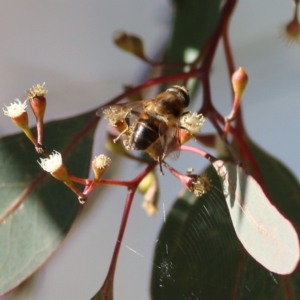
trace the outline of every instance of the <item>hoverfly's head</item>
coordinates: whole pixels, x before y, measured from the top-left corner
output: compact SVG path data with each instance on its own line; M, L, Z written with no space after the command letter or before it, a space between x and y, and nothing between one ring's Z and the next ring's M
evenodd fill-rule
M188 106L190 102L190 98L188 90L183 86L181 86L175 85L166 90L172 92L179 96L182 100L184 105L184 107L186 107Z

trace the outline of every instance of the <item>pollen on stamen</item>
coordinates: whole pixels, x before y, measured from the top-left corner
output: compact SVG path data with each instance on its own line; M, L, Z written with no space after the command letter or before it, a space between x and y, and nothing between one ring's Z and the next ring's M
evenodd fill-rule
M8 106L5 105L6 109L2 108L5 115L11 118L15 118L18 117L23 114L26 110L27 105L26 100L22 103L19 99L15 99L15 101L14 103L10 103L10 105Z
M101 154L99 156L95 157L95 158L92 163L93 163L93 164L96 168L101 169L105 168L109 166L111 162L111 159L105 155Z
M124 123L125 121L125 119L128 113L128 111L114 107L110 107L108 108L107 108L102 111L104 118L108 120L110 125L111 125L114 127L115 127L119 124L117 123Z
M109 166L111 162L111 159L105 155L101 154L99 156L95 157L95 158L92 162L92 167L94 174L94 180L96 181L100 180L102 176L105 171Z
M45 81L42 85L38 84L37 85L32 87L28 92L27 90L28 95L28 99L32 99L38 97L44 97L45 95L48 91L44 86L45 85Z
M190 133L194 135L200 131L205 119L202 114L198 114L195 112L191 113L191 112L188 113L183 115L180 121L182 127L183 127L189 131Z
M197 176L196 178L192 183L192 187L191 189L195 195L199 197L203 195L209 191L211 187L211 181L207 174L205 173L202 174Z

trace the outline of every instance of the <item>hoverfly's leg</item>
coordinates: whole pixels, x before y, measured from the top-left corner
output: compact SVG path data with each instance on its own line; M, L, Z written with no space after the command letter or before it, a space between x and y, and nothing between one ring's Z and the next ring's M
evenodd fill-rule
M114 139L113 140L114 144L115 143L120 139L122 135L126 133L129 129L129 125L127 115L128 115L128 111L124 117L124 121L126 124L126 128Z
M162 165L164 157L159 156L158 158L157 156L157 160L160 168L160 172L162 176L164 175L163 168L162 170Z
M127 127L114 139L113 140L114 144L115 143L120 139L122 135L126 133L129 129L128 123L127 125L126 123Z

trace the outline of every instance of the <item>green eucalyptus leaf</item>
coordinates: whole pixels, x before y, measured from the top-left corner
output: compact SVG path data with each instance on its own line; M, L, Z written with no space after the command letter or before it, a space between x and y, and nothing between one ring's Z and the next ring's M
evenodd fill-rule
M236 235L218 176L211 165L206 170L212 181L212 189L206 194L198 198L187 191L183 196L176 200L161 230L155 250L154 265L152 272L151 290L152 298L156 300L169 299L264 299L273 299L280 300L287 296L286 284L290 287L297 300L300 295L299 284L299 266L293 274L286 276L282 276L272 273L261 265L247 253Z
M165 56L165 61L168 63L179 63L181 62L190 63L194 61L194 57L196 58L211 35L216 27L218 23L220 12L221 0L213 0L209 1L197 0L174 0L174 15L172 35ZM192 99L193 99L200 85L199 80L189 82L188 88ZM184 71L182 66L177 68L165 68L162 74L167 75L173 74ZM160 90L165 90L167 86L163 85Z
M299 264L292 274L285 276L274 274L262 266L248 254L236 235L223 192L223 187L220 183L220 178L210 165L206 170L212 181L212 190L198 199L186 190L184 195L176 201L166 220L160 233L155 252L154 265L152 272L152 278L151 291L153 299L220 299L284 299L288 297L295 299L300 298L300 269ZM266 153L249 139L247 139L247 145L255 157L262 174L266 190L271 195L269 199L276 208L289 220L293 223L299 237L300 189L299 184L294 176L280 161ZM247 163L247 170L253 174Z
M271 202L275 205L280 212L289 219L298 230L298 235L300 228L300 186L298 180L286 166L279 160L266 152L252 141L249 137L247 140L247 144L258 165L264 181L263 184L265 186ZM250 174L256 177L255 173L251 169L249 165L247 171L250 170Z
M300 256L299 249L299 241L298 236L293 226L271 203L258 183L251 175L247 174L243 168L231 162L225 162L221 160L216 160L213 165L219 176L231 218L236 234L249 254L270 271L282 275L286 275L292 273L298 265Z
M0 254L0 295L14 288L27 278L39 267L44 263L60 244L68 232L79 211L81 206L77 200L77 196L62 183L44 172L38 164L37 159L42 156L36 153L33 146L22 132L0 139L0 160L2 165L0 174L1 186L0 217L0 239L1 243ZM93 137L97 122L94 111L63 120L53 121L45 124L44 132L45 142L50 152L54 149L60 152L66 151L63 160L70 173L78 176L87 177L89 171L93 141Z
M165 222L159 236L156 246L151 286L152 299L228 299L232 299L232 293L239 259L243 256L243 248L236 237L220 185L219 178L213 168L209 166L208 175L212 180L215 188L206 194L199 198L187 191L183 196L176 201Z
M175 10L172 36L166 57L166 62L180 62L184 61L186 52L189 49L201 50L203 46L215 29L219 18L221 2L220 0L202 1L204 0L178 0L174 1L175 6ZM166 74L176 73L183 70L181 69L166 69Z

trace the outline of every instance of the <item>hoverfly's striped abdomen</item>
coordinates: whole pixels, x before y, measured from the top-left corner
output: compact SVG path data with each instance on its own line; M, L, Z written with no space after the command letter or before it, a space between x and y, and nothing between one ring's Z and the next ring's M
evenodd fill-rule
M152 117L147 114L145 118L140 118L136 124L134 129L134 133L132 136L131 141L131 145L133 149L140 150L145 150L161 137L160 136L164 134L167 130L167 126L163 121L163 123L155 118Z

